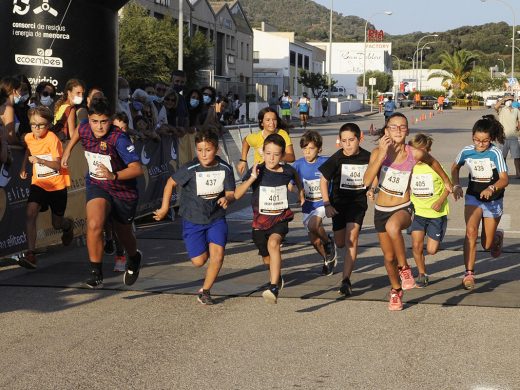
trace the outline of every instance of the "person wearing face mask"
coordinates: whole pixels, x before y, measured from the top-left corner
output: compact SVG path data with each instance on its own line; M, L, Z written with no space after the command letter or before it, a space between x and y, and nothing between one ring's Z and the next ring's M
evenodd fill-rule
M143 89L137 88L132 95L132 100L130 106L130 111L132 115L133 121L138 116L143 116L147 120L151 127L150 131L155 130L158 123L158 119L153 104L149 98L149 96Z
M202 95L200 91L196 89L192 89L187 96L189 96L188 113L189 122L189 126L190 132L196 132L199 127L200 129L201 122L202 102Z
M506 159L509 151L511 152L512 159L513 157L516 174L516 178L520 180L520 146L518 138L519 132L518 132L520 124L520 111L516 108L512 107L514 96L505 96L498 101L494 107L498 114L498 119L504 130L505 139L501 148L504 159Z
M134 127L132 115L131 113L129 100L130 98L130 89L128 81L122 77L118 77L118 99L116 105L116 112L123 112L127 115L129 123L129 128L133 129Z
M56 90L53 84L48 82L44 81L38 84L35 91L35 103L34 101L35 106L42 105L48 107L54 115L54 103L56 96Z
M1 124L0 128L2 133L2 146L5 150L7 144L19 144L19 140L17 136L17 130L19 126L19 121L16 116L14 106L20 102L21 98L21 84L20 80L14 77L3 77L0 81L0 118Z
M202 95L202 105L200 114L200 118L201 128L210 128L217 132L220 136L222 133L222 126L217 116L215 108L216 91L213 87L207 86L201 89Z
M20 89L20 97L17 104L14 105L15 115L19 120L19 126L17 130L18 137L22 140L24 139L24 135L31 132L28 116L29 104L29 100L32 93L31 86L30 82L25 75L22 74L15 77L21 82Z
M58 100L55 105L54 131L61 139L71 139L75 132L78 124L77 115L77 111L78 107L83 101L85 90L85 84L80 79L71 79L66 82L63 94Z
M184 89L187 81L185 72L181 70L175 70L172 74L171 81L171 85L172 89L179 94L179 100L177 106L177 113L179 122L184 126L188 126L188 107L187 102L184 95Z

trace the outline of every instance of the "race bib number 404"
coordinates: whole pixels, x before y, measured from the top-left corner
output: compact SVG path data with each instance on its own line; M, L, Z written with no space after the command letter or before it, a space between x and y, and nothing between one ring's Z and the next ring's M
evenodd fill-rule
M433 178L432 174L412 174L411 189L413 195L418 198L428 198L433 196L434 192L434 185Z
M491 181L493 177L493 168L491 160L488 158L484 158L482 159L467 159L467 163L471 174L471 180L475 182L482 182L486 183Z
M320 186L320 179L310 180L303 179L304 191L305 196L305 200L312 202L317 202L322 200L322 196Z
M51 177L57 176L59 175L59 171L57 171L42 164L36 163L35 165L36 177L39 179L47 179ZM52 155L48 154L44 155L36 155L36 157L42 160L51 161L52 161Z
M93 178L99 180L108 180L104 177L100 176L97 172L98 167L102 164L111 172L113 172L111 162L111 157L108 155L104 155L96 153L85 151L85 156L87 160L89 169L89 175Z
M225 173L222 169L221 171L216 171L196 172L196 181L197 195L204 199L213 199L219 196L224 190L224 185Z
M272 187L260 186L259 191L259 210L260 214L269 215L278 215L288 208L287 186L282 186Z
M366 188L362 180L366 171L368 165L342 164L341 173L340 188L347 190L358 190Z
M399 197L404 197L408 188L409 181L411 172L397 170L387 166L383 166L381 171L383 176L380 179L379 188L387 194Z

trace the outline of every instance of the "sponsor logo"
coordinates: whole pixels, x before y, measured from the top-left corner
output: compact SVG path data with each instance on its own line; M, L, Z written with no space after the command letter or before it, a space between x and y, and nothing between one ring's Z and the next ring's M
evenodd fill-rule
M172 141L171 148L171 156L173 160L177 160L177 153L174 145Z
M25 15L31 10L30 4L30 0L13 0L13 14ZM46 12L50 14L55 17L58 16L58 12L50 6L49 1L51 0L42 0L42 4L33 10L34 14L39 14L43 12Z
M43 0L43 3L32 11L36 14L38 14L42 12L47 12L54 16L55 18L58 14L58 12L53 8L49 5L49 0Z
M131 153L131 152L135 151L135 147L134 145L130 145L126 147L127 151Z
M37 55L33 55L15 54L15 60L16 64L21 65L33 66L52 67L63 68L63 61L61 58L52 56L52 49L45 49L37 48Z
M145 149L144 145L141 154L141 160L144 165L147 165L150 161L150 159L146 153Z
M107 150L107 146L106 142L102 141L101 143L100 141L100 148L102 151L106 151Z
M0 187L6 187L10 180L11 180L11 176L9 174L8 167L6 167L6 164L2 164L2 165L0 168Z

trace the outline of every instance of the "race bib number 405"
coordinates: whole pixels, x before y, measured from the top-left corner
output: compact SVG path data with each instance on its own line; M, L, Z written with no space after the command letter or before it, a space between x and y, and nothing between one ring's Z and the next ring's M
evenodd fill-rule
M39 179L47 179L51 177L57 176L59 175L59 171L57 171L42 164L37 163L33 166L35 166L36 176ZM53 160L52 155L48 154L44 155L36 155L36 157L42 160L51 161Z
M379 188L387 194L399 197L404 197L408 188L409 181L411 172L397 170L387 166L383 166L381 172L381 176L379 186Z
M341 172L340 187L341 189L350 190L359 190L365 188L363 181L364 175L368 165L342 164Z
M322 196L320 186L320 179L310 180L303 179L304 190L305 200L312 202L317 202L322 200Z
M259 210L260 214L269 215L278 215L288 208L287 186L270 187L260 186L259 191Z
M218 171L196 172L196 181L197 195L204 199L213 199L219 196L224 190L224 185L225 173L222 169L222 171Z
M113 172L111 162L111 157L108 155L104 155L96 153L85 151L85 156L87 160L89 169L89 175L93 178L99 180L108 180L104 177L100 176L97 172L98 167L102 164L111 172Z
M432 174L412 174L411 189L413 195L418 198L428 198L433 196L434 192L434 187L433 178Z
M486 183L491 181L493 177L493 168L491 160L488 158L484 158L482 159L467 159L467 163L471 174L471 180L475 182L482 182Z

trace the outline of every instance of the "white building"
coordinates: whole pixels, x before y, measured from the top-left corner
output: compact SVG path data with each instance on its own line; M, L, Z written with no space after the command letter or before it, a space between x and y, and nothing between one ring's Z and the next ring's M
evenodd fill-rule
M445 88L441 85L442 78L433 78L428 80L429 75L440 71L437 69L420 69L416 70L410 69L405 69L403 70L393 70L394 91L408 92L412 92L418 89L422 91L429 90L434 90L445 91Z

